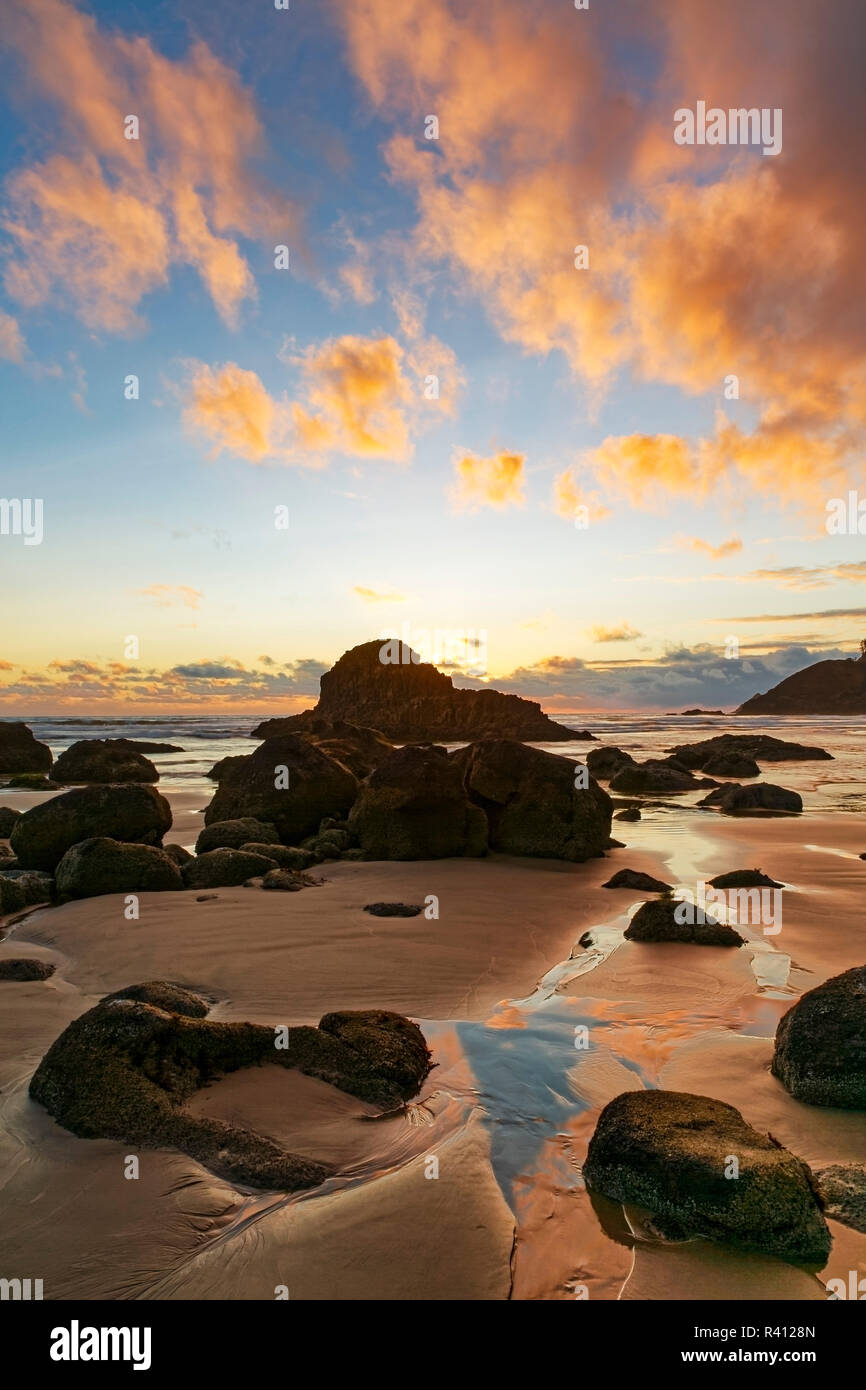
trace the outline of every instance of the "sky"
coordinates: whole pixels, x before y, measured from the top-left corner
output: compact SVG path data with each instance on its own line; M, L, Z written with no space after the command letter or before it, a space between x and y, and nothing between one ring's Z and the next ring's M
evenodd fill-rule
M816 660L853 655L866 628L866 560L858 527L866 406L866 86L862 81L866 12L860 0L593 0L584 10L562 0L289 0L289 6L209 0L5 0L0 68L0 390L4 407L0 472L0 715L296 711L315 702L319 676L350 646L391 633L440 651L459 684L488 684L541 700L546 710L730 707ZM738 108L766 111L782 142L718 143ZM725 115L709 143L680 143L674 132L700 103ZM484 652L483 672L460 659L468 633Z

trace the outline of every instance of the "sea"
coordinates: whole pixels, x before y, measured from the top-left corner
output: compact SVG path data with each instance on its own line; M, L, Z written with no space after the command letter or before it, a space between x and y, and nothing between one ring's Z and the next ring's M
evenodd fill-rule
M856 814L866 813L866 716L813 718L662 714L633 711L620 712L583 710L550 714L557 722L593 733L597 742L552 743L536 745L577 762L599 743L621 747L639 760L663 755L680 743L700 741L724 733L762 733L828 750L834 761L762 763L762 779L800 792L806 812L823 813L834 811ZM37 738L49 745L55 757L78 739L125 738L174 743L183 750L178 753L149 755L159 771L161 790L170 797L173 791L196 791L208 798L214 787L206 772L224 756L250 753L256 745L250 733L267 715L238 716L219 714L192 716L56 716L22 716ZM691 793L677 800L683 806L700 799L704 793ZM14 793L4 791L5 801Z

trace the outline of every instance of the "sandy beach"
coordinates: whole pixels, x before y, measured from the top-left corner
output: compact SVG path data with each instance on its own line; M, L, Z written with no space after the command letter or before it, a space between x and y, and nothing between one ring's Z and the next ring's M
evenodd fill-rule
M866 942L859 921L862 835L854 818L809 816L739 820L690 809L657 808L617 831L629 844L585 865L512 858L320 865L321 884L296 894L266 894L247 888L142 895L139 921L125 921L121 896L109 895L30 912L0 940L0 956L36 956L58 966L48 982L4 984L0 1045L0 1223L6 1264L43 1270L47 1297L270 1299L282 1284L297 1298L458 1299L826 1298L825 1279L866 1269L866 1236L831 1221L833 1252L820 1276L768 1257L743 1255L698 1239L676 1246L634 1237L642 1218L586 1193L580 1169L600 1111L617 1093L646 1086L692 1091L727 1101L814 1167L864 1159L866 1115L799 1104L768 1072L776 1021L799 994L862 959ZM405 1113L374 1121L371 1107L311 1078L266 1067L237 1072L195 1094L192 1112L251 1125L299 1152L332 1162L339 1174L314 1191L290 1195L249 1191L216 1178L184 1154L143 1150L138 1180L123 1177L128 1145L72 1137L27 1097L27 1084L40 1057L67 1024L109 991L152 978L188 985L213 1002L210 1017L292 1025L315 1022L330 1009L388 1007L418 1021L433 1051L434 1069ZM621 935L643 895L601 887L616 869L627 866L684 887L728 869L756 866L785 883L783 930L769 937L753 926L742 950L628 942ZM362 907L378 900L422 903L438 897L439 917L374 919ZM575 1051L575 1026L589 1026L590 1048ZM595 945L577 945L588 930Z

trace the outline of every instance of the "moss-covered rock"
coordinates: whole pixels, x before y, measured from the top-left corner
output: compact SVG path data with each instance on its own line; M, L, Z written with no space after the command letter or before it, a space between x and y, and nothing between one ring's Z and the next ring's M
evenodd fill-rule
M55 878L57 896L61 901L99 896L114 893L178 891L184 887L180 869L173 859L161 849L153 846L120 842L107 837L96 837L74 844L64 855L57 866Z
M24 907L52 901L54 894L54 880L52 875L39 871L6 867L6 860L0 863L0 877L13 882L24 896Z
M632 918L624 934L627 940L639 942L671 942L711 946L740 947L745 939L726 923L708 917L702 922L699 908L687 901L665 897L642 905Z
M48 979L55 973L55 964L34 958L0 958L0 981L24 982L41 981Z
M267 1137L229 1123L191 1115L183 1104L198 1088L233 1070L265 1064L295 1068L386 1110L398 1106L417 1091L429 1068L429 1056L421 1030L402 1016L380 1010L326 1015L319 1028L304 1026L288 1028L287 1047L278 1047L281 1031L257 1024L214 1022L192 1015L189 991L160 981L114 993L69 1025L45 1055L30 1084L30 1094L63 1126L83 1138L106 1138L150 1148L179 1148L230 1181L288 1190L315 1186L332 1172L329 1166L286 1151ZM161 999L166 1007L146 1001Z
M241 850L246 853L259 855L272 860L282 869L293 871L302 871L311 867L316 863L316 856L309 850L300 848L266 844L253 841L240 846Z
M776 1033L772 1072L795 1098L809 1104L852 1110L866 1110L866 966L858 966L832 978L804 994L780 1020Z
M759 783L743 786L737 783L729 783L716 789L700 801L698 805L719 808L724 814L739 815L751 815L769 813L800 813L804 807L799 793L768 783Z
M27 900L24 892L13 878L0 875L0 916L6 915L21 911L27 906Z
M609 1103L601 1113L583 1167L587 1185L612 1200L635 1205L651 1212L656 1229L671 1240L701 1237L819 1267L826 1262L831 1242L809 1167L767 1135L755 1131L732 1106L704 1096L658 1090L625 1092ZM737 1177L732 1175L732 1157L737 1163Z
M196 853L200 855L219 848L241 849L246 842L279 845L281 840L275 826L250 817L244 817L239 819L220 821L209 824L199 833L196 843Z
M53 780L61 784L82 783L154 783L159 780L159 774L153 763L141 752L129 746L126 742L107 739L85 739L72 744L57 758L52 771Z
M394 750L365 781L349 816L349 825L367 859L408 860L481 855L486 851L486 816L470 802L463 784L461 769L440 746L408 746Z
M183 865L182 872L184 886L189 889L240 886L251 878L263 875L278 866L272 858L235 849L221 848L197 856Z
M324 816L345 814L354 802L358 787L357 779L345 766L327 755L302 735L289 734L267 740L220 784L205 814L205 824L209 827L220 821L249 817L276 826L281 842L293 846L315 832ZM247 839L262 839L259 834L247 835Z
M585 770L580 777L572 760L508 739L490 739L470 745L452 754L451 762L460 769L469 799L486 815L490 848L506 854L557 859L579 862L602 855L610 838L612 804L609 796Z
M170 843L163 846L163 850L173 861L180 868L192 859L193 855L184 847L177 843Z
M13 830L9 841L21 867L53 872L62 857L72 845L91 838L104 837L125 842L161 845L162 837L171 828L171 810L168 802L153 786L141 784L111 785L98 784L74 789L45 801L23 813Z
M31 730L23 723L0 721L0 774L14 773L46 772L51 768L53 757L50 749L47 745L36 740Z
M637 765L632 755L616 746L602 746L587 753L585 761L591 775L597 779L608 780L624 767Z

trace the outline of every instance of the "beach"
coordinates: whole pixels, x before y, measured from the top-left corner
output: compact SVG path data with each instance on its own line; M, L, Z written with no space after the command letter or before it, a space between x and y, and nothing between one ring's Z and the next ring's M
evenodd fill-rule
M769 1072L776 1024L799 995L863 960L866 942L859 918L864 844L859 818L833 811L781 817L729 818L671 800L646 806L638 824L613 823L623 847L581 864L491 854L484 859L324 863L312 872L321 882L296 894L266 894L244 887L141 895L139 920L127 921L116 893L29 912L5 931L0 956L34 956L58 967L49 981L4 986L0 1044L0 1213L4 1266L40 1271L49 1298L301 1299L827 1299L826 1280L866 1274L866 1236L831 1219L832 1254L821 1272L697 1239L671 1244L642 1228L642 1214L588 1194L580 1172L601 1109L624 1090L663 1087L722 1099L814 1168L865 1159L866 1115L796 1102ZM199 1091L188 1103L194 1113L250 1125L292 1149L334 1164L335 1176L310 1192L260 1192L217 1178L184 1153L141 1149L137 1179L123 1176L129 1145L73 1137L27 1097L28 1082L41 1057L67 1024L112 990L158 978L185 985L210 1001L210 1018L297 1027L336 1009L392 1009L418 1022L433 1053L433 1067L419 1093L399 1114L375 1119L374 1108L310 1077L265 1066L236 1072ZM687 889L726 870L759 867L785 885L782 930L767 936L759 924L739 927L748 940L740 950L627 941L622 932L647 895L601 885L623 866ZM362 909L378 900L423 904L433 895L439 917L375 918ZM180 792L181 839L196 835L196 813ZM790 786L784 765L771 778Z

